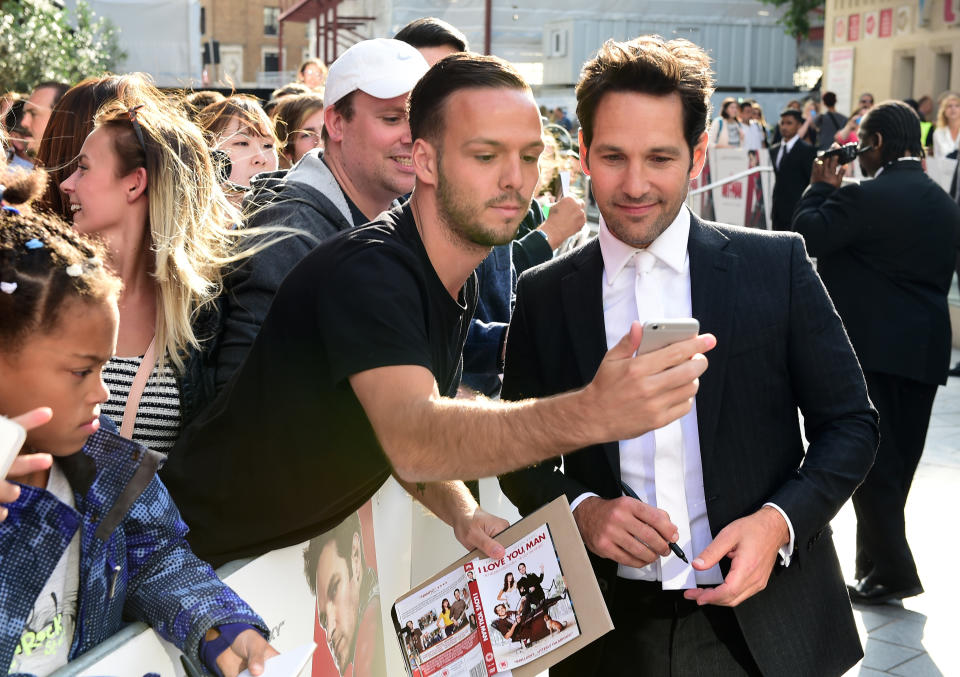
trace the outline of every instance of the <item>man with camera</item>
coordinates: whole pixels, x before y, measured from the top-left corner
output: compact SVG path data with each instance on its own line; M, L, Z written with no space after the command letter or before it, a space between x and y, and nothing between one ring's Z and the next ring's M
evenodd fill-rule
M952 277L960 219L960 207L923 171L919 118L909 105L891 100L870 110L860 124L860 144L855 153L829 153L813 163L811 185L798 203L791 227L805 237L809 255L817 257L818 271L844 323L863 370L871 398L880 415L880 442L874 466L852 498L858 518L856 568L857 584L849 589L854 603L875 604L920 594L923 590L905 534L904 505L921 455L937 385L946 383L951 347L951 335L947 296ZM841 187L844 165L858 155L863 174L874 179Z

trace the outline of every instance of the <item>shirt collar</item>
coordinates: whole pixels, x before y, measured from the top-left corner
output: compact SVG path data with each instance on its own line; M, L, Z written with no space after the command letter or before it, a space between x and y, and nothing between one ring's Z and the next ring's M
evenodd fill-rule
M784 154L789 153L797 142L799 138L799 135L796 135L789 140L785 142L784 147Z
M897 159L896 162L905 161L912 161L921 162L921 158L912 156L904 156ZM879 168L878 168L873 177L873 178L877 178L883 172L886 167L893 163L889 163Z
M683 272L687 257L687 248L690 226L690 214L686 205L682 205L675 219L660 236L645 249L650 252L659 260L678 273ZM601 214L598 239L606 273L607 284L612 285L621 272L631 261L634 254L640 250L617 239L608 229Z

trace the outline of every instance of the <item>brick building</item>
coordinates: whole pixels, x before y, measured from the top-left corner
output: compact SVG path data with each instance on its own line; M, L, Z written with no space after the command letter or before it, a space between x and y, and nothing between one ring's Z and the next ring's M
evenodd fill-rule
M279 43L280 24L279 20L280 4L279 0L201 0L201 42L204 53L205 84L219 87L272 88L293 80L301 61L307 56L309 43L307 23L283 22L283 54L280 54Z

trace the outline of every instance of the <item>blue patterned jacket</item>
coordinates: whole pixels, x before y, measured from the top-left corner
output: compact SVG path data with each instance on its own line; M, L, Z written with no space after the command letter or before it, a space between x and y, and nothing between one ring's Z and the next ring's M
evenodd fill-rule
M145 622L199 664L198 649L206 630L227 623L247 623L268 634L260 617L216 576L211 567L193 554L185 539L187 528L162 482L156 476L160 455L116 434L112 422L101 416L102 429L90 437L80 453L56 459L73 488L76 510L62 503L46 491L24 485L17 503L7 504L10 516L0 524L0 672L6 673L36 599L76 531L80 530L80 571L76 628L70 651L71 660L104 641L133 619Z

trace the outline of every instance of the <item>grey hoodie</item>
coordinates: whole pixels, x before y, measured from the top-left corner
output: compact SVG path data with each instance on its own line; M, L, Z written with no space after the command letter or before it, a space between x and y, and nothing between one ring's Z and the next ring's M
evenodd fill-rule
M254 178L243 205L247 227L280 227L296 229L298 234L280 233L251 238L247 246L260 245L266 237L274 243L245 260L232 271L225 280L224 321L216 363L216 391L220 391L240 366L255 338L277 291L286 275L318 244L338 233L354 226L346 198L337 180L323 161L320 151L310 151L290 170L260 174Z

